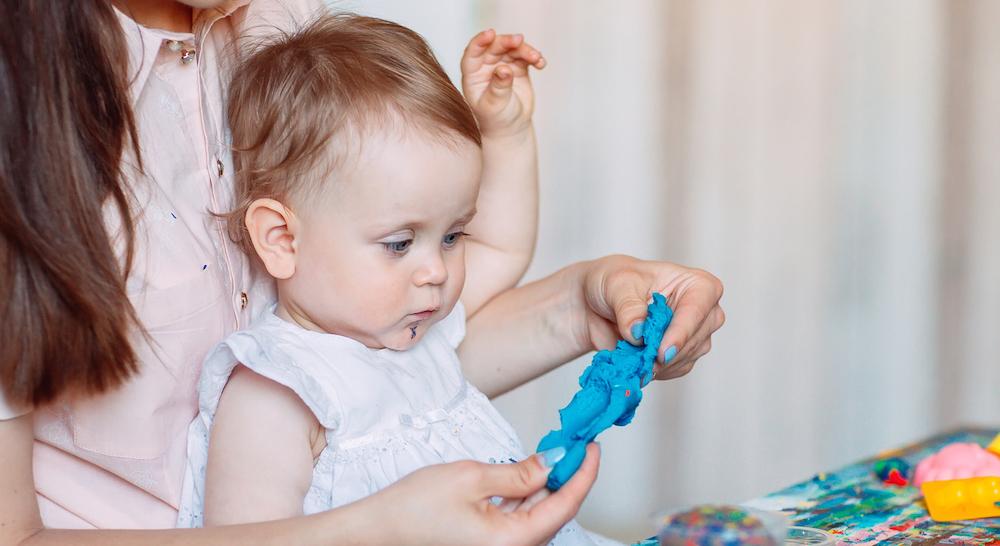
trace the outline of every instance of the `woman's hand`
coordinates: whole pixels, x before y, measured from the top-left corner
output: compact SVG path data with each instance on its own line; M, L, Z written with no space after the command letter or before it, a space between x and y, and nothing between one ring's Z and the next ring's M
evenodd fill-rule
M652 293L659 292L665 296L674 315L658 349L657 364L654 370L654 379L670 379L680 377L690 372L697 360L711 349L711 335L722 326L726 317L720 306L723 287L719 279L704 271L665 262L646 261L620 255L606 257L592 262L584 278L584 294L587 331L582 333L595 349L612 349L618 339L622 338L637 343Z
M544 544L566 523L574 517L596 478L599 464L599 450L597 444L591 444L583 464L571 480L557 492L546 496L528 509L507 510L490 501L496 496L511 499L528 497L543 489L550 469L538 454L516 464L489 464L466 461L427 467L414 472L388 488L359 502L357 508L370 505L360 512L382 518L380 524L389 535L378 542L391 544L464 545L473 544L494 545L527 545Z
M639 333L653 292L659 292L666 297L675 314L659 348L653 377L664 379L679 377L689 372L696 361L711 349L711 336L724 322L724 314L719 304L722 293L721 282L709 273L665 262L644 261L626 256L609 256L595 260L573 264L549 276L501 293L469 318L466 338L458 349L466 377L488 396L497 396L594 349L613 349L618 339L637 341L632 329Z

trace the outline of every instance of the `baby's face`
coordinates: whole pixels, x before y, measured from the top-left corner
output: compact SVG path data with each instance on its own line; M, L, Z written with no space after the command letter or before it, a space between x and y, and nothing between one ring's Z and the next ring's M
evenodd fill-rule
M373 348L407 349L422 338L429 326L445 317L458 301L465 279L465 252L464 229L474 216L482 164L480 148L464 138L446 144L417 132L405 135L387 131L367 140L355 158L339 168L325 190L299 208L300 227L296 240L296 269L294 275L281 283L282 305L300 322L310 328L351 337Z

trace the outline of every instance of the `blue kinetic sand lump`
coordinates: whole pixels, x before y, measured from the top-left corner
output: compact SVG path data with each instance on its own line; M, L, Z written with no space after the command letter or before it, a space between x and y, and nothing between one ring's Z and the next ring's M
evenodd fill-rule
M557 490L571 478L583 461L586 447L599 433L613 425L624 426L631 421L642 397L641 388L650 382L658 349L665 331L673 316L672 310L667 306L664 296L654 293L643 328L642 346L635 346L621 339L613 351L598 351L579 379L581 389L560 413L561 430L551 431L540 441L536 453L560 446L566 449L566 455L552 468L546 486L553 491Z

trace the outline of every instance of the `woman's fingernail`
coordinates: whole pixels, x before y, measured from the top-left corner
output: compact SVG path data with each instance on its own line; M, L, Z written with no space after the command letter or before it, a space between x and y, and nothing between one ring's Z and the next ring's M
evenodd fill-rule
M638 321L632 325L631 330L630 329L632 335L635 340L642 340L643 336L644 321Z
M663 363L667 363L676 356L677 352L676 346L671 346L664 352L663 359Z
M562 446L558 446L542 452L541 451L542 462L547 468L551 468L566 456L566 449Z

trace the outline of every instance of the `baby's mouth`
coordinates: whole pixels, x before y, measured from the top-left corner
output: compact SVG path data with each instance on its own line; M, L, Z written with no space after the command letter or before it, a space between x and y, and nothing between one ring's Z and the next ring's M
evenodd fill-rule
M428 309L417 313L413 313L411 316L415 317L419 320L424 320L430 317L436 311L433 309Z
M437 310L437 308L430 308L407 316L417 319L408 326L411 334L410 339L414 339L416 337L418 328L423 321L429 319Z

